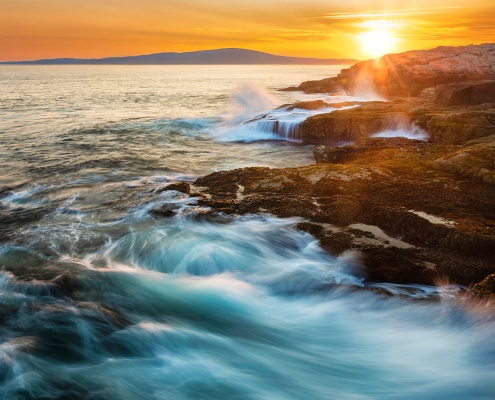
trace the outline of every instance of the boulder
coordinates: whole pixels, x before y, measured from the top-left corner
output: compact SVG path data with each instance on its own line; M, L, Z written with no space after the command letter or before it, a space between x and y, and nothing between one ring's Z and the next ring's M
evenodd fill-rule
M156 193L160 193L164 191L177 191L186 194L190 194L190 186L188 183L184 182L176 182L178 183L173 183L166 186L167 187L159 188Z
M442 85L438 85L435 89L435 96L434 101L439 104L452 106L459 105L476 105L486 103L491 103L495 102L495 80L486 80L484 81L472 81Z
M177 214L177 210L181 207L179 205L173 204L166 204L160 208L154 209L152 209L148 212L154 217L163 218L169 218L174 216Z
M491 274L484 279L480 282L476 284L472 287L471 291L475 296L480 297L490 297L495 296L495 273Z

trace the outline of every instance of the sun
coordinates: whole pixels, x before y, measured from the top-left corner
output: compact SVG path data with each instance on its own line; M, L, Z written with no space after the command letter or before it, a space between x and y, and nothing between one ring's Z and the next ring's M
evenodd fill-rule
M374 20L370 21L366 21L359 26L368 28L368 30L359 34L358 38L364 52L375 58L380 57L388 53L393 52L398 41L397 37L394 34L393 30L396 26L394 23L383 20Z

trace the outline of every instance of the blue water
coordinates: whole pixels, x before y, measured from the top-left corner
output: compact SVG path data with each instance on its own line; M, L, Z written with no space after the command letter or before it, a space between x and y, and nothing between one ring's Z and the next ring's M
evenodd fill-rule
M284 121L298 121L303 110L269 112L282 104L318 97L275 91L279 88L337 73L340 67L316 66L168 67L1 67L0 72L0 372L0 399L491 399L495 398L495 325L490 311L458 298L455 288L389 284L375 285L401 296L388 296L374 292L362 279L359 257L351 252L336 258L324 252L313 237L296 229L299 219L279 219L272 216L212 216L192 198L177 192L157 192L173 180L189 181L213 171L250 166L286 167L313 164L312 147L246 122L265 112L268 120L282 115ZM175 216L161 219L148 211L164 206L175 209Z

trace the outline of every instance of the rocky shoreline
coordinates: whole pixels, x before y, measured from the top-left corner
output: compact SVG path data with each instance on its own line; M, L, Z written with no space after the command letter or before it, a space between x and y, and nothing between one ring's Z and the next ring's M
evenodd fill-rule
M302 142L314 144L315 164L299 168L270 169L266 168L245 168L214 173L194 181L194 195L200 196L199 204L210 207L212 212L233 215L268 213L281 217L301 217L305 219L297 227L318 239L323 249L336 256L350 250L360 252L367 281L372 282L435 284L450 282L472 287L472 292L480 297L494 294L495 252L495 81L482 80L481 86L471 79L487 77L461 72L464 80L454 73L444 73L442 80L446 85L431 86L429 75L417 76L414 81L401 82L401 90L389 90L387 95L417 92L415 97L392 96L389 100L352 104L357 107L312 116L301 124ZM404 138L371 138L381 130L418 129L428 134L429 140L412 140ZM360 86L360 74L344 71L342 76L323 80L328 86L312 85L331 94L334 83L346 76L348 88ZM471 53L478 51L495 57L494 45L470 46L469 55L459 56L459 50L441 50L455 55L450 60L451 69L456 58L470 57ZM291 106L312 109L326 106L322 101ZM476 96L463 95L467 88L476 87ZM420 52L427 61L436 50ZM329 145L346 141L354 144L338 147ZM415 52L416 62L423 66L429 64L420 60ZM399 59L412 58L406 54L392 56ZM418 82L425 83L418 92ZM297 89L308 88L307 82ZM480 55L477 64L485 62ZM449 81L455 75L456 83Z

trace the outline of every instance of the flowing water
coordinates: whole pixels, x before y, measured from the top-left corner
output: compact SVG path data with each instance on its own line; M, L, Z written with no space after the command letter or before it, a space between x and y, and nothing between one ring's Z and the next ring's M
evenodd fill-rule
M489 315L456 300L456 288L378 284L374 286L401 296L385 296L366 289L355 253L336 257L324 253L311 235L296 230L297 219L278 219L272 216L210 217L194 201L178 192L157 190L173 180L189 181L213 171L250 166L286 167L313 164L312 147L299 144L297 124L311 113L301 110L274 109L283 104L321 97L275 91L279 88L337 73L340 67L316 66L275 66L59 67L1 67L0 75L0 399L495 399L495 326ZM164 205L177 211L172 218L156 218L148 211Z

